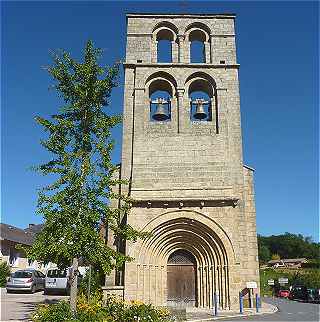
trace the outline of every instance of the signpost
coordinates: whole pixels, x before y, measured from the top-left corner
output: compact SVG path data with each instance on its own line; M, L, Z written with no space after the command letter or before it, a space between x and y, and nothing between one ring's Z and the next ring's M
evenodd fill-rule
M249 289L256 289L257 287L257 282L253 281L249 281L251 282L246 282L246 287Z
M288 278L279 278L278 280L279 284L284 285L284 284L288 284Z
M273 279L269 279L268 281L268 285L272 286L275 285L275 281Z
M246 286L248 290L249 288L249 307L252 308L253 306L253 289L257 289L257 282L253 281L248 281L250 282L246 282Z

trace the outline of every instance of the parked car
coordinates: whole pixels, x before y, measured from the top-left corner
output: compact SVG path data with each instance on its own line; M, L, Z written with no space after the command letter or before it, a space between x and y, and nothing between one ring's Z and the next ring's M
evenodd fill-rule
M288 298L290 294L290 291L286 289L280 289L278 293L278 297Z
M320 289L315 289L315 301L316 303L320 303Z
M48 269L46 273L45 279L45 283L44 294L58 293L69 294L70 292L70 269L66 268L67 269L61 269L55 268L53 269ZM81 279L81 275L78 275L78 286L80 285Z
M292 287L292 288L289 295L289 299L294 300L308 302L311 300L310 291L308 291L307 287L306 287L303 285L296 285Z
M29 291L33 293L34 293L38 290L44 290L45 276L42 272L32 269L26 269L24 270L19 270L11 274L8 280L6 287L7 292L9 293L13 291L19 291L17 290L25 291Z
M308 302L319 303L320 303L320 289L310 288L307 289L308 297Z

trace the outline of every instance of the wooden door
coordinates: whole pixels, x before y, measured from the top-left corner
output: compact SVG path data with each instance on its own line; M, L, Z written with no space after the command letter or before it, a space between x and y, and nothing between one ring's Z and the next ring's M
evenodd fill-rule
M193 257L191 254L181 254L181 250L178 255L177 253L169 259L167 267L167 304L171 306L196 306L196 266L195 261L191 258L190 260L190 255Z

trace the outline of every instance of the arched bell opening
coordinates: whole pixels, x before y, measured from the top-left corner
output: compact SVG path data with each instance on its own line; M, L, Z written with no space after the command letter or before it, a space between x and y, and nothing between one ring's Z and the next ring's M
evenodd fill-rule
M218 101L217 97L216 84L212 77L206 74L207 73L198 72L189 76L186 80L185 85L186 89L185 99L185 103L188 107L190 120L193 122L198 121L203 121L212 122L216 129L216 133L219 133L218 110Z
M190 105L190 121L212 121L213 114L212 112L213 98L214 94L213 93L213 89L210 85L207 80L199 78L192 81L189 87L188 94Z
M150 76L150 80L147 84L148 92L147 90L148 95L149 105L150 110L149 117L150 121L157 122L166 122L171 121L172 117L172 106L174 103L173 99L175 95L175 85L173 81L171 81L170 77L163 77L167 75L158 74L151 78Z
M170 254L167 264L167 305L175 307L178 306L189 307L193 307L197 306L197 267L196 260L192 253L184 249L179 249Z

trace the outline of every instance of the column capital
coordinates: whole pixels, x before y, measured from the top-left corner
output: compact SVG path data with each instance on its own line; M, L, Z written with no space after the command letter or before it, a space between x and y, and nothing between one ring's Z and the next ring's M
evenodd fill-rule
M185 89L183 88L177 88L177 93L178 97L180 97L184 95Z

